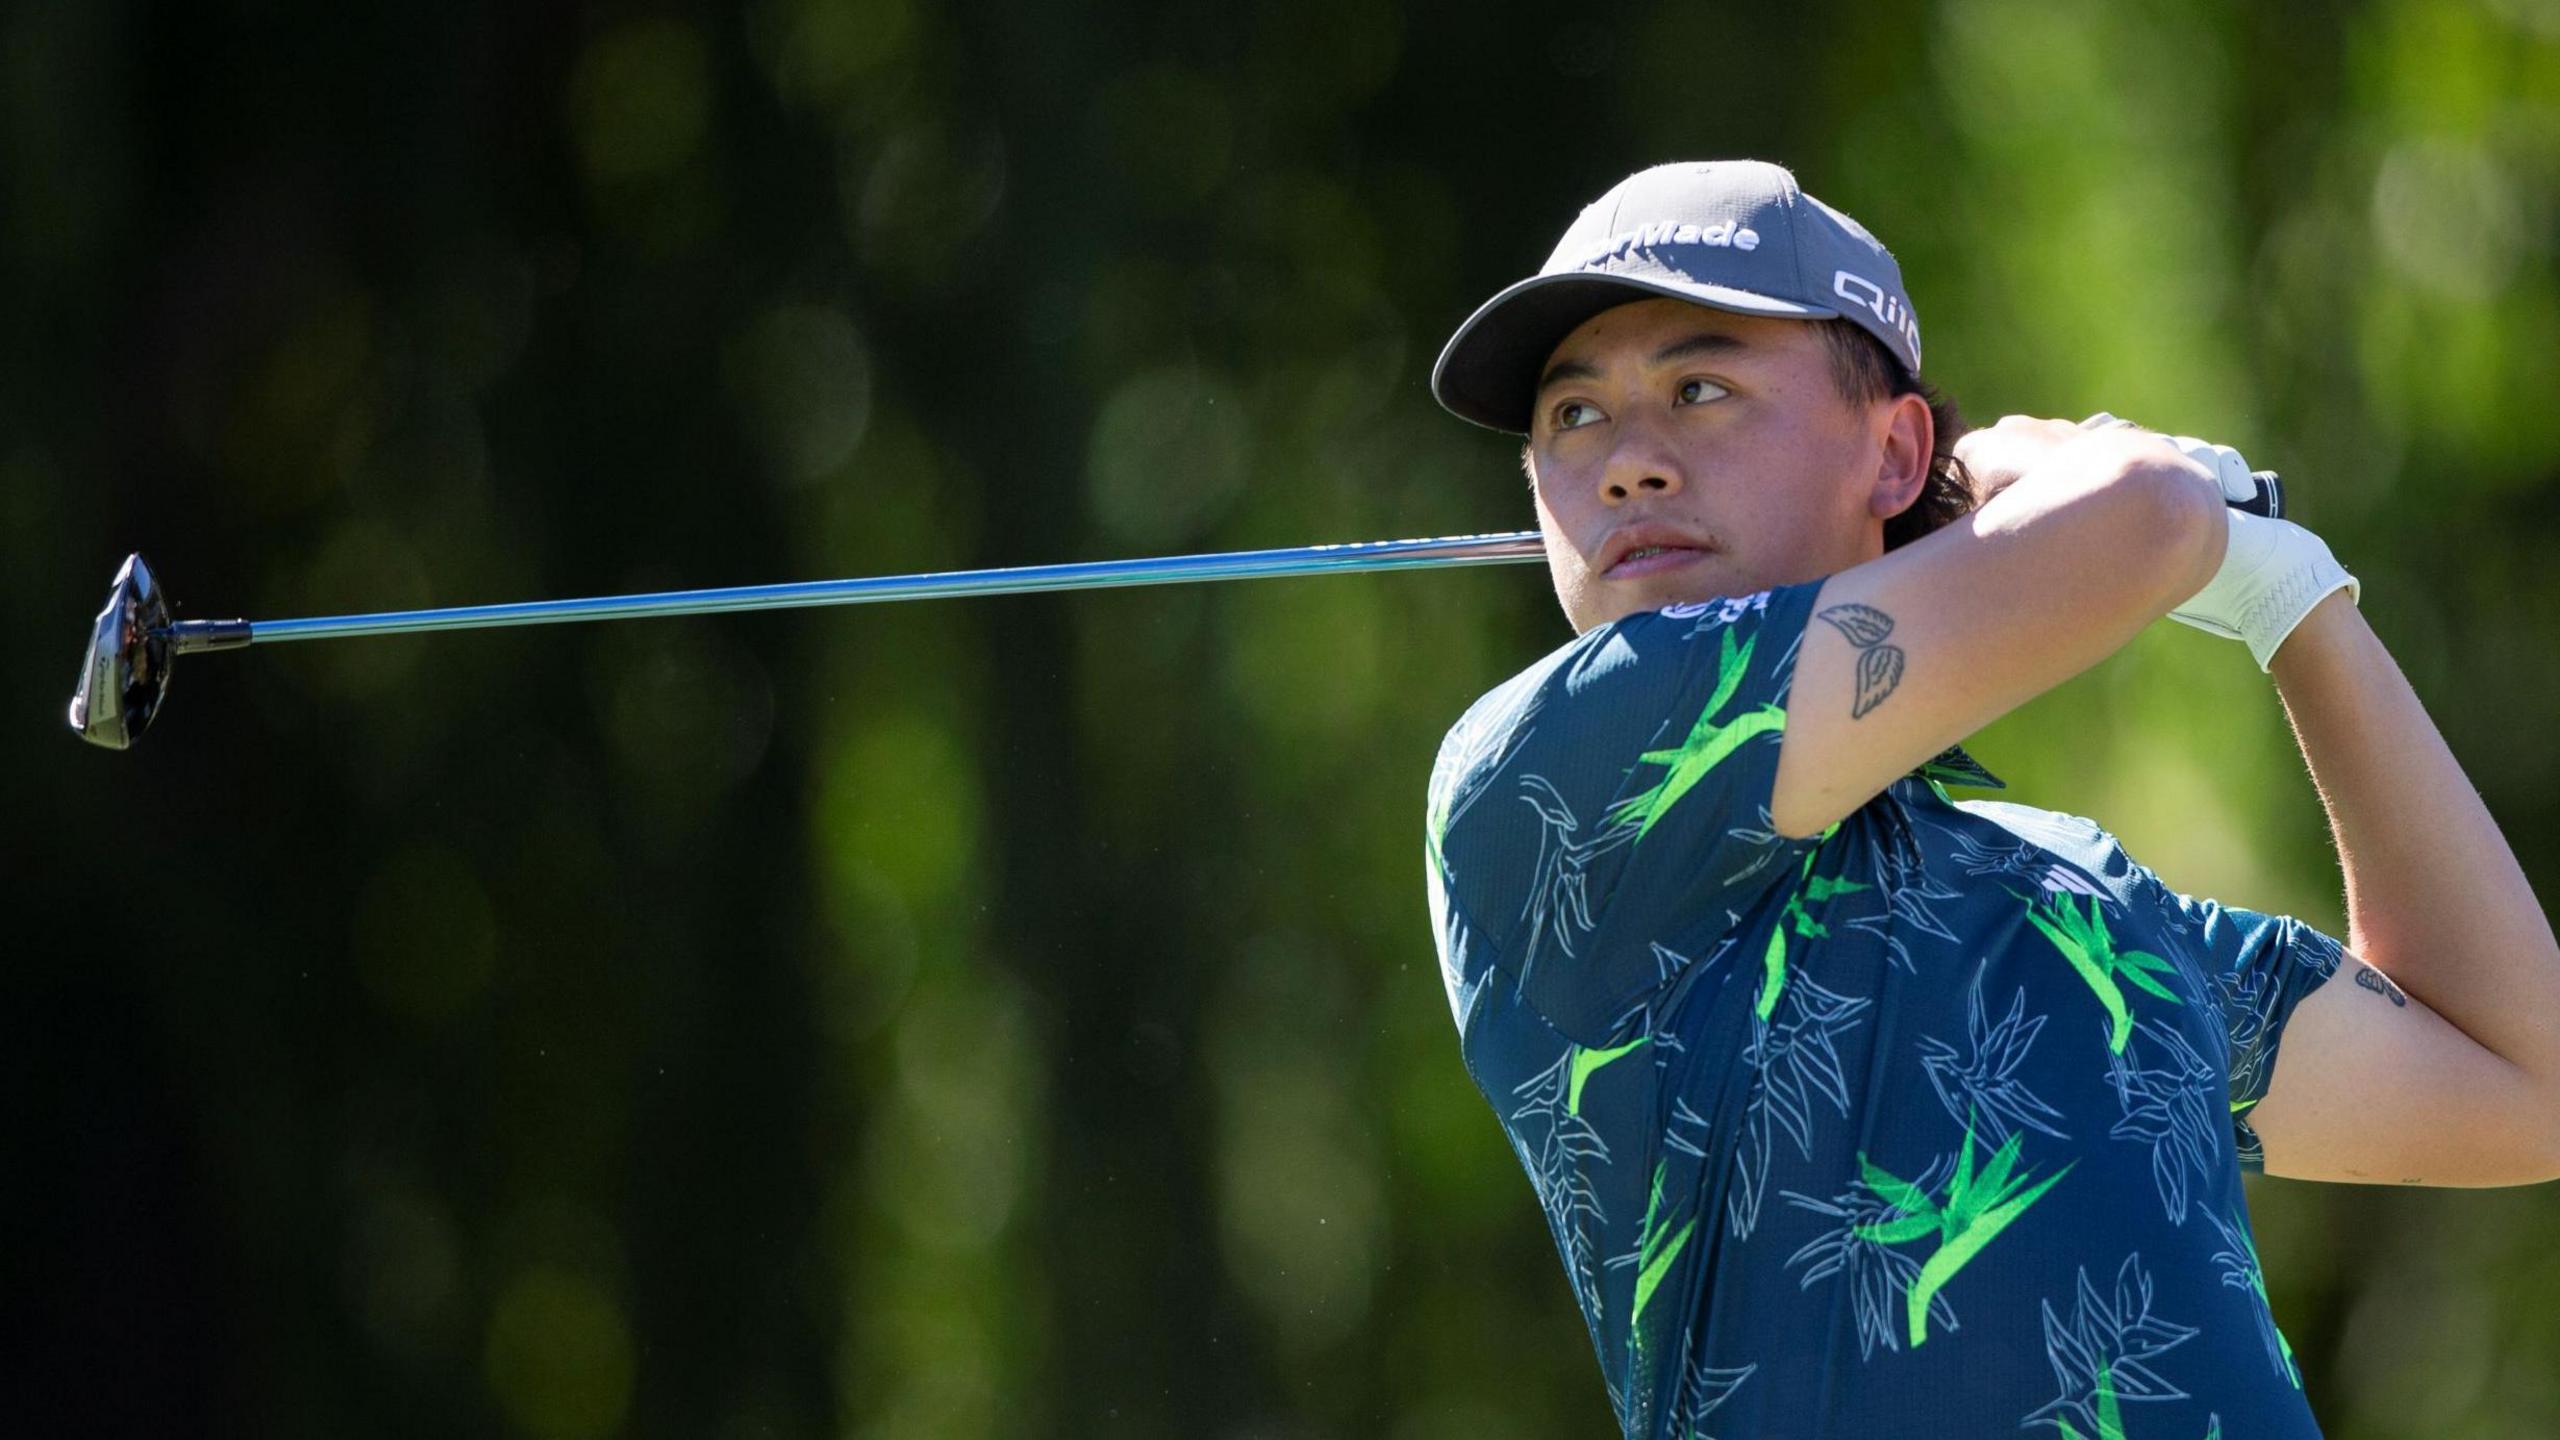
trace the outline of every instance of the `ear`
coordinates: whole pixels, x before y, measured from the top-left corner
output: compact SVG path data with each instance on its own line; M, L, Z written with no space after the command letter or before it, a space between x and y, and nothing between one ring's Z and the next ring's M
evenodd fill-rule
M1927 483L1934 454L1934 420L1927 401L1918 394L1895 396L1871 414L1879 450L1870 501L1871 513L1880 519L1891 519L1914 503Z

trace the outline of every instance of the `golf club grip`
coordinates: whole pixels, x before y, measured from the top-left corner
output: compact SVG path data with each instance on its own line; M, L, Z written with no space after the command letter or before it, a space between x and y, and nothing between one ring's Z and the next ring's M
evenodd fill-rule
M2282 483L2278 473L2270 469L2252 472L2258 492L2248 500L2228 502L2231 508L2273 519L2286 518Z

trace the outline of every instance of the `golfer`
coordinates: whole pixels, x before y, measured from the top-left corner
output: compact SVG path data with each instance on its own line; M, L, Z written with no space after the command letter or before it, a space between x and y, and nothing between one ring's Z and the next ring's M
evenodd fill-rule
M2114 424L2011 417L1960 437L1953 409L1921 383L1922 328L1891 254L1773 164L1713 161L1645 170L1584 209L1543 268L1466 319L1438 361L1435 395L1461 418L1519 435L1558 598L1578 637L1479 700L1447 735L1431 783L1427 832L1431 909L1464 1061L1528 1170L1627 1437L2151 1437L2289 1440L2318 1434L2295 1359L2271 1314L2240 1173L2384 1184L2504 1186L2560 1175L2560 946L2498 829L2356 603L2360 586L2307 529L2232 508L2254 485L2231 449ZM1956 741L2101 660L2164 615L2240 641L2277 686L2329 814L2345 877L2350 937L2173 890L2091 820L2012 802L1950 798L1948 786L2002 788Z

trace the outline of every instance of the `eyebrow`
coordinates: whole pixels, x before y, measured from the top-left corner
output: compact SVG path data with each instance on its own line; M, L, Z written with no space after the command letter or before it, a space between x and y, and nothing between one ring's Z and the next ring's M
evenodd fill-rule
M1713 331L1701 331L1668 344L1654 354L1647 364L1657 366L1701 355L1740 353L1752 348L1748 342L1734 335ZM1542 375L1533 394L1542 394L1553 385L1570 380L1588 381L1599 379L1599 372L1593 364L1578 360L1563 360L1549 367Z

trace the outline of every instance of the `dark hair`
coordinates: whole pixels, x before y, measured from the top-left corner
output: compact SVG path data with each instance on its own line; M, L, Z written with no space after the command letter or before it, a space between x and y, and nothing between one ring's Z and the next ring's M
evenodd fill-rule
M1837 318L1816 322L1830 352L1832 374L1840 395L1852 405L1866 405L1912 393L1924 398L1933 419L1933 454L1924 488L1907 508L1884 522L1883 546L1887 552L1916 540L1972 511L1977 503L1970 475L1952 449L1966 429L1956 402L1914 376L1872 334L1847 319Z

